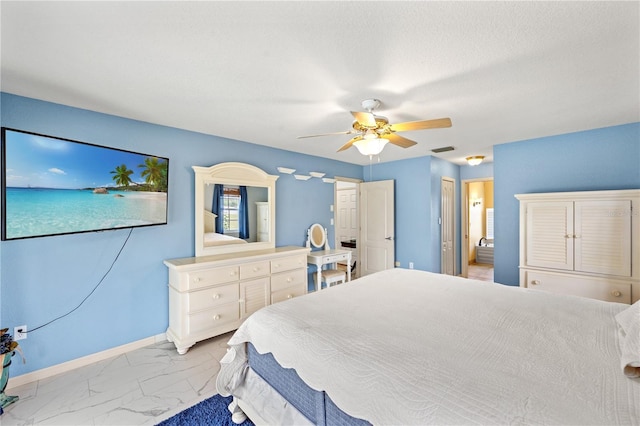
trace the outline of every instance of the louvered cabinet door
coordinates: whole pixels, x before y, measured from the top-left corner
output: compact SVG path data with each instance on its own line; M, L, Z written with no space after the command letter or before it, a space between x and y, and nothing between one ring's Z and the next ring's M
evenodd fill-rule
M241 318L245 319L258 310L270 304L270 277L266 277L247 281L240 282L240 302Z
M573 238L573 202L531 202L526 204L526 266L567 270L573 270L574 249Z
M630 277L631 273L631 210L632 204L631 200L605 200L601 201L575 201L574 216L575 271Z

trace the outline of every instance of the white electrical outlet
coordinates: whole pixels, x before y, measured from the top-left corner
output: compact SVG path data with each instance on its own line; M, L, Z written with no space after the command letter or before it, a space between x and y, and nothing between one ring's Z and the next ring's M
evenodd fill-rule
M27 338L27 325L24 325L20 326L14 327L14 340L22 340Z
M414 269L414 264L413 262L409 262L409 269Z

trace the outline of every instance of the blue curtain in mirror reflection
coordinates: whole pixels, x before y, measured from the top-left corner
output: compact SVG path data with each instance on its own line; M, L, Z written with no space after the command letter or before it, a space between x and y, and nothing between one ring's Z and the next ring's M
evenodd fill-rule
M223 185L219 184L215 184L214 187L212 207L212 212L217 216L215 220L215 231L218 233L224 234L223 215L222 207L223 205L223 198L224 190Z
M249 238L249 227L248 208L247 204L248 199L247 194L247 190L246 186L240 186L239 189L240 196L238 212L239 216L239 238L244 239Z
M220 234L228 234L236 236L242 239L249 239L249 211L247 190L246 186L225 186L221 184L215 184L214 187L212 207L212 213L216 214L216 232Z

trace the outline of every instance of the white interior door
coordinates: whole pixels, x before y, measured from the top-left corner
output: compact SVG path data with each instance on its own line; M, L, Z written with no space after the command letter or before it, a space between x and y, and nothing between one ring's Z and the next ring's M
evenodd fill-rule
M358 265L358 256L357 243L359 231L358 196L357 183L339 181L336 182L335 203L335 247L338 249L349 249L352 253L352 265L356 264L356 276ZM347 245L342 243L347 241Z
M388 180L362 183L359 185L360 193L360 236L358 244L360 245L360 274L364 276L379 271L393 268L395 259L394 206L394 180Z
M357 240L358 234L358 219L357 196L357 189L355 183L352 188L338 189L336 192L336 225L335 229L336 235L335 247L340 248L341 241Z
M442 178L441 188L441 247L442 251L441 262L441 273L451 275L455 275L455 185L455 180L448 178Z

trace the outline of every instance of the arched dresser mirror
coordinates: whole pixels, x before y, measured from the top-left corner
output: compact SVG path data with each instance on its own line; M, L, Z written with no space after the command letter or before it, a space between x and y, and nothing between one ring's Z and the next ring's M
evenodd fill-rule
M236 162L227 162L208 167L192 166L195 173L195 255L200 256L251 251L275 247L275 224L276 182L278 176L270 175L259 168L248 164ZM246 223L246 231L241 223ZM219 201L217 207L214 199Z

